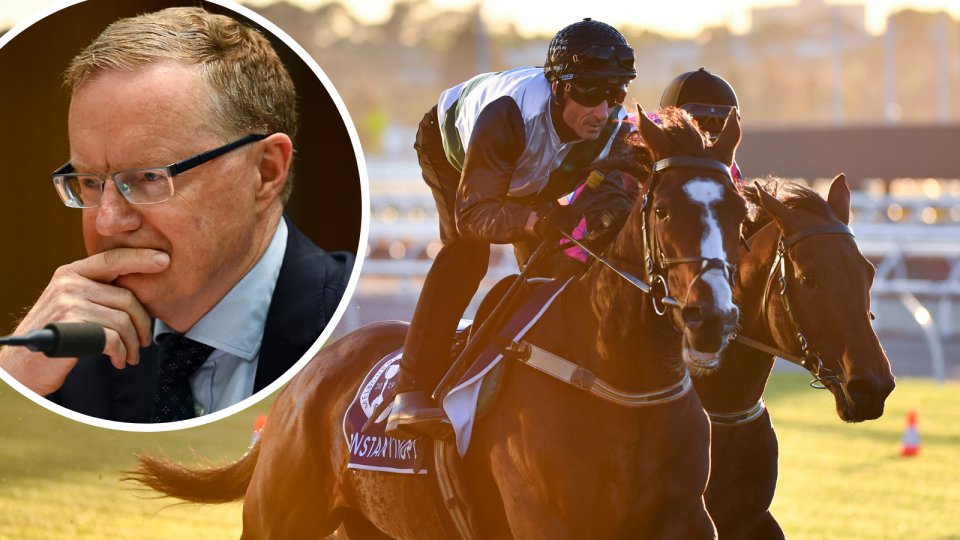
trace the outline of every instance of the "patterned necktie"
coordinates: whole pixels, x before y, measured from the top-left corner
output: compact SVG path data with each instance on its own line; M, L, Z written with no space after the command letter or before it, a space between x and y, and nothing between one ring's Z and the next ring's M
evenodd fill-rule
M154 423L179 421L196 417L190 379L210 355L214 347L202 344L178 334L166 333L155 338L159 347L160 367L158 379L158 389L152 421Z

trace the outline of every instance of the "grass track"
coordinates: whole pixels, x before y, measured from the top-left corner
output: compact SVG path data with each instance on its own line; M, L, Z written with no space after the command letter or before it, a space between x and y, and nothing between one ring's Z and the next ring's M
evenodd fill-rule
M862 539L960 540L960 383L937 384L921 380L900 380L882 419L859 425L844 425L835 414L831 395L806 388L807 376L776 373L772 380L766 398L781 442L780 481L773 511L791 540ZM241 504L216 507L171 506L167 501L141 500L117 481L119 470L133 467L135 451L165 451L171 458L199 464L188 448L218 464L239 458L248 446L254 415L268 410L273 398L212 425L171 433L148 434L115 432L80 424L40 408L0 381L0 540L65 539L237 539L241 532ZM898 455L906 411L911 408L918 409L923 448L919 457L905 460Z

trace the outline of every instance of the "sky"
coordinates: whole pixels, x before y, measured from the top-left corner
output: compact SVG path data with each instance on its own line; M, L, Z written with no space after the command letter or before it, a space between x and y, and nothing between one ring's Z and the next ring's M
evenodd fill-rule
M615 25L627 25L649 29L675 37L694 37L705 27L727 24L738 34L750 30L750 8L794 4L798 0L643 0L636 2L625 2L621 0L583 0L584 7L576 8L577 3L566 0L482 0L482 12L493 25L512 23L524 34L553 34L560 28L586 16ZM930 11L945 10L960 20L960 0L834 0L840 4L866 4L867 29L874 34L883 33L887 15L892 11L908 8ZM8 27L21 21L37 11L58 3L58 0L0 0L0 27ZM381 22L388 16L394 0L341 0L364 22ZM477 0L430 0L437 7L466 9L476 5ZM309 8L326 3L330 0L286 0ZM249 5L267 5L277 0L246 0Z

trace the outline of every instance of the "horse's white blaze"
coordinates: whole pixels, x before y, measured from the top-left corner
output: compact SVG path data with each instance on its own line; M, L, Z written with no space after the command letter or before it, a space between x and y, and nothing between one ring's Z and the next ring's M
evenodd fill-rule
M726 261L727 256L724 250L722 234L720 230L715 208L716 204L723 199L724 189L720 183L712 179L698 178L685 184L683 190L691 201L703 208L702 219L704 226L704 235L701 242L701 257L718 259ZM700 278L709 285L714 293L714 299L718 307L727 311L733 309L732 291L721 270L710 270Z

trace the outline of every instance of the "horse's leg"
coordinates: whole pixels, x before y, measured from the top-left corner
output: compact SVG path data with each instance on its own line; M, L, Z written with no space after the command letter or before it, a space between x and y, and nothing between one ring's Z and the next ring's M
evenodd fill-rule
M733 540L754 538L754 531L772 530L762 523L768 519L770 506L775 492L778 472L778 442L768 413L764 412L760 417L748 423L735 426L714 426L711 444L713 466L705 497L708 510L716 525L720 538L724 540ZM770 517L777 531L776 521ZM760 536L756 538L771 538L768 536Z

